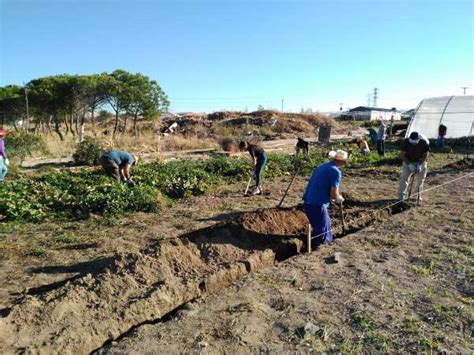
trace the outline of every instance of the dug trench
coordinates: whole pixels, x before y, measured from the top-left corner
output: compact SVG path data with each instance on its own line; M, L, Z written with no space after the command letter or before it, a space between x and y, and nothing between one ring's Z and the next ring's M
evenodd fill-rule
M225 222L181 236L180 238L156 241L139 253L124 253L116 256L98 273L80 275L66 282L40 288L24 296L22 300L3 313L4 317L0 319L0 352L5 353L17 352L38 353L88 353L101 348L109 342L120 337L141 324L166 320L169 314L191 300L211 294L227 286L250 272L269 267L303 251L306 232L307 219L300 207L282 209L266 209L240 214L231 221ZM397 205L384 208L390 201L362 202L346 199L345 232L339 220L339 211L331 211L335 238L360 230L374 222L388 219L391 215L402 212L410 206Z

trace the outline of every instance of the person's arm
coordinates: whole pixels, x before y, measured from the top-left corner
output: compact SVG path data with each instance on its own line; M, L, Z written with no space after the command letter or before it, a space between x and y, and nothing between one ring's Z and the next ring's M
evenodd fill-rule
M337 199L340 195L339 191L339 187L331 187L331 189L330 193L331 199Z
M421 157L420 164L422 164L426 161L429 154L428 150L427 152L423 153Z
M399 157L405 162L408 163L408 160L406 156L406 151L402 150L401 149Z

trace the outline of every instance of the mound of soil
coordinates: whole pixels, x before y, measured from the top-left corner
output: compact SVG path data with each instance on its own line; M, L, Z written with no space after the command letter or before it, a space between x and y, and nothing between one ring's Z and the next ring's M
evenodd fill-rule
M470 169L474 168L474 159L472 158L465 157L465 158L459 161L445 165L443 168L448 168L457 170Z
M252 271L272 266L275 262L301 252L307 221L302 210L295 208L281 210L269 209L243 214L233 222L223 223L188 234L176 239L158 241L139 253L125 253L117 255L106 269L95 275L87 274L55 287L45 287L35 295L28 295L0 320L0 352L21 351L47 353L67 352L72 353L88 353L102 346L106 341L117 338L134 326L160 319L188 301L217 291ZM371 213L366 212L366 207L355 206L346 212L347 230L358 230L375 220L387 218L394 210L387 209ZM342 228L334 215L335 235L342 236Z

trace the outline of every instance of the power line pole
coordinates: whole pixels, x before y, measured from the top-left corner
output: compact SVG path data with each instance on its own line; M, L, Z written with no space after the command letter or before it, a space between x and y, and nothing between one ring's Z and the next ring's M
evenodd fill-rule
M377 107L378 91L379 89L378 88L374 88L373 99L373 106L376 107Z
M466 90L470 87L461 87L459 88L463 89L463 95L466 95Z
M283 112L284 104L284 99L281 99L281 112Z
M370 107L371 105L371 95L369 92L367 95L367 106Z

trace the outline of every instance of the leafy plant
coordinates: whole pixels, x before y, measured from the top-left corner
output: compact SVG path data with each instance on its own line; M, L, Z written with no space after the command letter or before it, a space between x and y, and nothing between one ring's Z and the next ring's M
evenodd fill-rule
M76 165L99 165L99 160L105 149L101 141L96 138L92 137L85 137L83 141L78 144L75 153L73 154L73 158Z
M36 152L46 153L47 151L46 144L42 137L25 131L19 131L17 132L12 132L5 137L5 145L11 156L16 157L20 160L20 163L22 163L26 157L32 156Z

